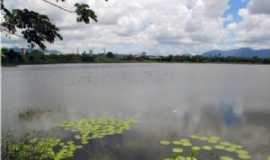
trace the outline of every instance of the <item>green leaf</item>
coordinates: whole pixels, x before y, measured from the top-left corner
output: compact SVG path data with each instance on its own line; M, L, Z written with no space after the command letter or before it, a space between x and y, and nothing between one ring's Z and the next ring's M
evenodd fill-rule
M224 156L220 157L220 160L233 160L233 158L227 156Z
M90 23L90 19L95 20L93 21L97 22L97 17L94 11L90 9L88 4L82 3L77 3L74 5L76 8L75 12L77 13L78 17L77 16L77 21L80 22Z
M165 145L169 145L171 143L168 141L162 140L164 141L160 141L160 144Z
M173 147L172 152L177 153L182 153L183 151L183 149L181 148L174 148Z

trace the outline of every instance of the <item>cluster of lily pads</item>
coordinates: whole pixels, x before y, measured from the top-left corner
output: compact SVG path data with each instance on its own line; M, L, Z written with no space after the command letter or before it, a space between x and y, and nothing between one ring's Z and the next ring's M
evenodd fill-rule
M247 150L245 150L243 146L228 142L227 142L223 140L219 137L214 136L210 136L206 137L207 136L192 135L192 136L178 140L171 141L167 141L163 140L159 142L161 143L159 144L171 147L171 155L168 159L167 157L166 160L189 160L210 159L231 160L251 160L251 156Z
M74 132L75 136L74 137L82 142L80 143L82 144L86 144L92 139L102 138L109 135L121 134L122 133L130 128L130 125L134 123L134 119L129 119L125 121L115 118L89 118L87 119L83 119L71 121L66 121L59 125L59 127L61 127L65 129L66 130Z
M79 139L81 143L78 143L74 140L63 140L56 138L51 137L47 138L25 137L22 141L10 141L6 139L3 145L2 150L2 158L9 160L49 160L62 160L71 159L74 155L77 149L81 148L91 140L91 139L102 138L109 135L120 134L131 127L129 126L134 123L133 119L126 120L122 120L115 118L91 118L71 121L66 121L57 126L63 128L69 131L75 132L74 138Z
M135 121L133 119L123 120L116 118L109 118L104 117L100 118L88 118L77 120L69 120L57 125L57 128L64 129L72 134L71 139L67 140L51 137L36 138L38 136L28 137L21 141L8 141L8 139L2 139L2 158L6 160L63 160L72 159L75 153L78 149L82 148L92 140L95 139L103 138L110 135L121 134L125 131L128 130ZM251 157L249 153L243 146L228 142L219 137L213 136L205 136L193 135L189 137L171 141L163 140L159 142L163 146L169 147L170 153L169 157L164 160L200 160L204 159L227 160L251 160ZM270 160L270 156L266 159Z
M6 157L3 159L12 160L24 160L28 159L39 160L48 160L46 159L60 160L67 159L73 157L73 156L75 152L81 146L75 145L73 141L70 141L64 142L59 139L55 138L35 138L21 142L5 144L5 150L2 156Z

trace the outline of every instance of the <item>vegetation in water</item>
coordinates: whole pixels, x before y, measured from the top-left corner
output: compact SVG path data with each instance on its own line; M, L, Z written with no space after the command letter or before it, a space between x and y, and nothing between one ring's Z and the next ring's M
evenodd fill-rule
M74 138L80 140L82 144L86 144L92 139L102 138L109 135L120 134L124 131L129 129L131 124L133 124L135 120L131 119L125 121L115 118L90 118L86 119L83 119L71 121L66 121L59 125L59 127L61 127L69 131L74 132Z
M165 145L171 149L171 155L165 160L192 160L209 159L230 160L251 160L251 156L247 150L245 150L243 146L228 142L221 139L220 137L212 136L208 137L204 136L193 135L188 138L181 139L179 140L175 140L171 142L162 140L160 143L161 145Z
M88 152L89 147L87 144L91 145L90 141L94 139L100 139L112 135L121 134L126 130L130 129L131 125L135 123L133 119L123 120L116 118L111 118L104 117L100 118L86 118L78 120L67 120L56 126L61 131L65 130L66 132L71 133L69 137L64 139L53 136L44 136L37 134L28 134L19 140L10 135L2 139L2 146L1 151L2 159L9 160L68 160L73 159L77 151ZM252 157L249 153L243 146L226 141L219 137L215 136L206 136L192 135L192 136L180 139L170 141L161 139L160 144L170 150L168 157L164 160L201 160L205 159L214 160L252 160ZM270 156L265 159L270 160Z
M24 120L29 120L38 119L42 117L47 115L48 114L53 112L57 112L61 110L60 109L59 107L54 108L42 107L30 107L32 108L28 108L23 110L18 113L18 115L19 119Z
M79 147L80 146L75 145L73 141L64 142L59 139L55 138L34 138L32 139L25 139L24 141L15 143L5 144L5 150L2 155L4 159L11 160L25 160L29 159L36 160L45 160L49 159L60 160L67 159L73 157L74 153Z
M83 145L88 144L89 140L97 138L102 138L109 135L120 134L131 127L129 126L134 123L133 119L126 120L122 120L115 118L92 118L90 119L85 119L70 121L66 121L59 125L60 129L64 128L67 130L75 133L71 139L71 140L66 139L64 140L59 138L51 137L45 137L39 138L40 135L35 135L29 134L25 135L22 139L18 140L13 136L9 135L2 139L2 148L1 152L2 154L2 158L6 160L63 160L72 159L72 158L77 150L83 148ZM79 139L81 143L77 143L76 139Z

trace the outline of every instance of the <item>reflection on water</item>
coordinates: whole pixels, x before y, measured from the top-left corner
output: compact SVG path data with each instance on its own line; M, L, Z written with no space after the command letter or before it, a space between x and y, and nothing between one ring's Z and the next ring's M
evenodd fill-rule
M225 103L219 106L220 112L224 115L222 116L224 120L224 125L228 126L232 126L237 124L240 121L241 115L237 115L236 109L237 111L237 106L233 106L232 104L227 104Z
M15 68L3 68L2 93L2 131L11 130L15 133L22 133L29 129L37 129L48 130L55 124L67 119L78 119L82 117L89 117L102 115L115 116L123 118L134 117L138 122L132 130L119 137L113 137L98 141L94 141L89 152L77 154L78 159L83 155L88 155L94 159L160 159L166 152L160 151L159 140L164 139L170 140L193 134L206 135L216 135L233 142L245 145L258 160L269 153L270 143L270 71L269 66L241 65L187 64L91 64L79 65L64 65L22 66ZM60 110L36 118L31 121L24 121L19 118L18 114L28 108L44 107L56 108Z

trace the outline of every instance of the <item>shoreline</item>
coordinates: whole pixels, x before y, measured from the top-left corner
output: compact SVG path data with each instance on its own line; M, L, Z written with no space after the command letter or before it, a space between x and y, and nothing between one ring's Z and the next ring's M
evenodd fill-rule
M67 62L63 63L34 63L16 64L12 64L4 65L6 64L1 64L1 67L10 68L21 66L38 65L47 65L70 64L218 64L239 65L270 65L270 63L248 63L242 62L244 63L224 62L97 62L87 63L77 62L79 63L73 62Z

